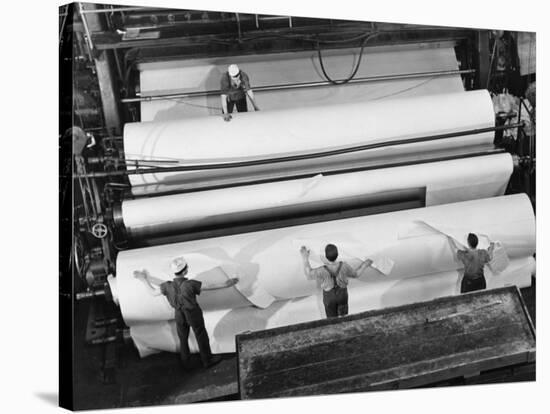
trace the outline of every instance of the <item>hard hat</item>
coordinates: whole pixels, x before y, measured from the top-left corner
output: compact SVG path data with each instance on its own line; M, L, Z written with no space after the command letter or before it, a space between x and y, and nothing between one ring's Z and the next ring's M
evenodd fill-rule
M240 70L238 66L235 64L230 64L228 68L228 72L230 76L235 77L239 74Z
M176 274L181 272L186 269L188 265L186 261L183 257L177 257L172 260L172 261L170 266L172 271Z

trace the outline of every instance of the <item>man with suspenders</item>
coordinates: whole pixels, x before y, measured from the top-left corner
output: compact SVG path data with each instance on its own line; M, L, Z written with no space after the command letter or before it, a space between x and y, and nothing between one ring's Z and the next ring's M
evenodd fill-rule
M357 278L360 273L372 264L372 260L366 258L357 269L353 269L349 264L341 261L336 262L338 255L338 250L336 246L332 244L328 244L325 248L325 255L329 263L326 265L312 269L309 262L309 250L304 246L301 247L300 252L302 256L304 267L304 272L308 280L319 280L323 293L323 300L326 316L331 317L344 316L348 314L348 293L347 288L348 282L348 278Z
M197 301L197 296L203 291L227 288L236 284L239 279L233 278L221 283L204 283L194 278L190 279L187 278L189 267L184 257L177 257L172 260L170 266L174 276L173 280L169 281L154 277L145 270L134 272L134 277L142 281L153 296L164 295L169 303L174 309L177 332L180 342L180 358L184 368L190 368L190 351L188 342L190 327L194 332L203 366L207 368L221 361L221 356L213 355L210 346L209 337L205 327L203 312Z

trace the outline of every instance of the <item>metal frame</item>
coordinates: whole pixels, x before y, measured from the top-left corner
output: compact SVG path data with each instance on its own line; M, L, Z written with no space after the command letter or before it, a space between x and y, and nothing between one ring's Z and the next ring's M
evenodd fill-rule
M391 146L405 145L422 142L426 142L459 137L467 135L472 135L515 128L524 124L520 123L461 131L450 133L403 139L394 141L360 145L334 150L271 158L250 160L239 162L208 164L197 164L183 165L172 167L151 167L139 168L139 163L151 164L151 161L143 160L132 160L128 163L137 165L135 170L125 170L109 172L94 172L83 175L79 174L76 178L85 177L91 177L95 178L102 177L171 172L206 170L233 168L250 167L264 164L281 163L317 158L327 157L361 151L369 150Z
M479 30L476 32L477 68L476 89L486 89L489 81L490 71L490 64L489 41L489 30Z
M476 69L468 69L464 70L454 70L410 73L391 75L383 75L354 78L348 81L349 84L356 84L384 81L393 80L412 79L428 77L440 77L458 75L470 75L475 74ZM145 102L161 100L167 100L179 98L202 97L210 96L219 94L220 90L210 90L197 92L153 95L137 97L138 98L126 98L121 100L122 103L126 103ZM273 85L269 85L254 87L254 91L270 91L287 90L328 86L332 83L328 81L316 81L314 82L307 82Z
M79 10L86 36L86 40L89 50L90 55L93 59L99 84L105 122L107 129L115 134L119 134L122 130L122 123L119 106L119 97L114 70L113 58L109 51L98 51L92 40L92 33L103 30L103 25L97 13L92 12L103 9L98 9L98 5L92 4L85 4L91 8L85 9L83 3L79 3Z

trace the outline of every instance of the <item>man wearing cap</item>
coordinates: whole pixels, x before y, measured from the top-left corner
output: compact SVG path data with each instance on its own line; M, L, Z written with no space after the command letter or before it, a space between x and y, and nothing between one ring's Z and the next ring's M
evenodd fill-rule
M319 281L323 292L323 302L327 318L340 316L344 316L348 314L348 293L347 288L348 282L348 278L357 278L360 273L372 264L372 260L367 259L361 263L357 269L353 269L349 264L341 261L336 262L338 255L338 250L336 246L332 244L327 244L325 248L325 256L329 263L326 265L312 269L309 262L309 250L304 246L301 247L300 252L302 256L305 274L308 280L315 280Z
M247 101L247 95L250 99L255 111L259 111L259 109L255 102L253 90L251 89L248 75L235 64L231 64L228 68L227 72L222 75L221 80L221 102L225 121L230 121L234 106L236 106L238 112L248 112Z
M180 342L180 358L184 367L189 367L190 353L188 342L189 328L193 328L198 345L203 366L208 367L218 363L222 358L212 355L208 334L205 328L203 314L196 298L203 290L211 290L224 288L232 286L238 282L237 278L230 279L221 284L204 284L200 281L186 278L188 271L188 265L183 257L177 257L171 263L171 269L175 276L174 281L167 281L153 277L146 270L134 272L134 276L143 281L153 295L164 295L175 310L175 317L178 335Z

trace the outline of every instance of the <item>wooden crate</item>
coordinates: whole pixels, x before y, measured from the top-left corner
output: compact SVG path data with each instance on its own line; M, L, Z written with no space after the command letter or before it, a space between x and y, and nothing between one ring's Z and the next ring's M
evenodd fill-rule
M239 392L242 399L264 398L327 394L416 387L463 376L469 377L483 371L535 361L535 331L519 291L515 286L498 289L481 291L458 296L439 298L431 301L366 312L339 318L327 319L238 335L236 339Z

